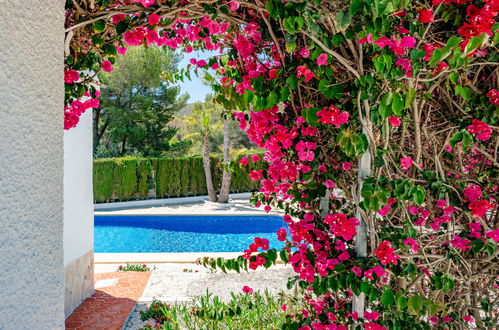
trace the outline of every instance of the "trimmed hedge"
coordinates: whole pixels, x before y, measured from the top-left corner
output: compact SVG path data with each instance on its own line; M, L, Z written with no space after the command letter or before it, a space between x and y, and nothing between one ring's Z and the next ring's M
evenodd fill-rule
M202 157L196 156L188 158L153 158L149 159L128 157L124 158L99 159L94 161L93 179L94 195L94 201L100 203L104 202L148 199L150 189L155 189L156 198L162 198L207 195L207 190ZM243 168L235 166L231 181L231 193L255 191L259 189L259 182L250 181L248 168ZM213 180L215 188L219 190L222 174L221 158L211 157L211 163ZM262 162L254 163L250 161L249 168L257 170L264 168Z

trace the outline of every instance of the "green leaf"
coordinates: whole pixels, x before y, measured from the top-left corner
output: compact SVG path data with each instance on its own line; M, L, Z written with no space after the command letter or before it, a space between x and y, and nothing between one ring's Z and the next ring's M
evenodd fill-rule
M392 110L394 114L394 115L399 116L401 115L405 105L405 99L399 93L395 93L393 97L392 104Z
M386 307L389 307L395 303L395 300L393 292L389 289L385 289L380 299L381 303Z
M287 78L286 83L292 90L295 90L298 86L298 79L293 75L292 75Z
M425 192L424 188L420 186L416 186L413 195L413 200L418 206L422 205L425 200Z
M276 92L272 91L267 98L266 108L269 109L276 105L279 99L279 98Z
M106 25L104 21L105 20L99 20L93 23L93 30L98 33L103 32L105 29Z
M416 295L415 296L411 296L408 301L408 305L409 311L411 314L418 314L423 308L423 300L420 296Z
M397 308L401 311L403 311L407 306L407 298L401 295L397 297L396 304Z
M279 256L280 254L280 258L284 263L288 263L289 259L289 251L284 249L280 251Z
M353 0L351 3L349 10L351 17L355 16L359 10L363 7L363 1L361 0Z
M361 285L361 290L364 294L368 295L370 292L372 287L369 283L365 282L362 282Z
M351 19L352 17L350 11L343 11L336 14L335 19L335 20L337 23L338 28L340 32L346 30L351 23Z
M460 85L456 85L455 88L455 95L458 96L462 97L464 100L468 101L471 95L472 90L467 87L464 87Z
M426 52L424 50L414 49L413 49L410 54L411 61L412 60L418 60L426 56Z
M456 85L458 81L459 77L459 74L457 72L453 72L449 75L449 79L452 84Z
M121 35L122 34L128 30L128 23L124 22L126 21L120 21L116 26L116 30L117 34Z
M462 141L463 151L466 151L473 140L473 139L472 135L468 132L466 130L463 134Z

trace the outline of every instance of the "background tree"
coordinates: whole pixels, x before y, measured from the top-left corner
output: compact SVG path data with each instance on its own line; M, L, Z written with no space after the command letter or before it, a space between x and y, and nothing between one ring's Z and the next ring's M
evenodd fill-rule
M170 142L176 134L178 129L168 126L174 114L186 105L188 95L180 95L180 88L167 84L162 77L165 73L175 70L180 59L173 51L164 50L155 46L147 48L138 48L130 49L126 55L118 57L112 72L99 74L100 81L105 84L107 88L102 90L101 106L94 111L94 153L97 157L102 156L121 156L131 154L149 157L154 156L163 156L174 153L182 153L189 143L183 142Z
M217 104L208 96L204 103L195 103L192 108L191 116L179 118L178 123L187 133L183 138L190 139L194 139L194 152L202 154L208 193L210 201L224 203L228 203L231 177L230 166L230 156L231 144L230 127L232 122L228 119L223 117L225 111L223 107ZM211 162L210 157L212 153L218 152L222 150L223 163L224 169L222 177L222 181L219 195L217 196L213 183L211 171Z

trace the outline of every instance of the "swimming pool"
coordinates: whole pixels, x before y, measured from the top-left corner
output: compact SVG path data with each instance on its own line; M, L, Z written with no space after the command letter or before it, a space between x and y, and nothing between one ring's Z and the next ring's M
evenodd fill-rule
M270 248L280 248L285 245L277 239L276 232L280 227L288 228L282 217L265 215L95 215L94 248L95 253L132 253L141 252L145 253L172 252L241 252L253 242L254 237L267 238L270 242Z

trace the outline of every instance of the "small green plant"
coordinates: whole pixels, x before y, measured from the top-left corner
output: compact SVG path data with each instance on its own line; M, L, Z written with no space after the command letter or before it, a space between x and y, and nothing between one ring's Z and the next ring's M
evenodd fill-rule
M300 311L304 305L297 294L291 295L283 293L274 295L266 291L264 293L254 292L246 286L240 294L231 293L231 301L223 302L219 297L215 296L207 291L205 295L196 297L191 302L179 305L170 305L155 300L148 309L141 313L141 319L145 321L151 319L157 323L153 326L149 324L139 330L154 329L174 330L181 329L281 329L286 320L287 313Z
M149 267L145 264L139 265L141 264L126 264L125 266L121 265L118 267L117 272L133 271L140 272L145 272L153 270L157 269L155 268L157 267L153 267L151 268Z

